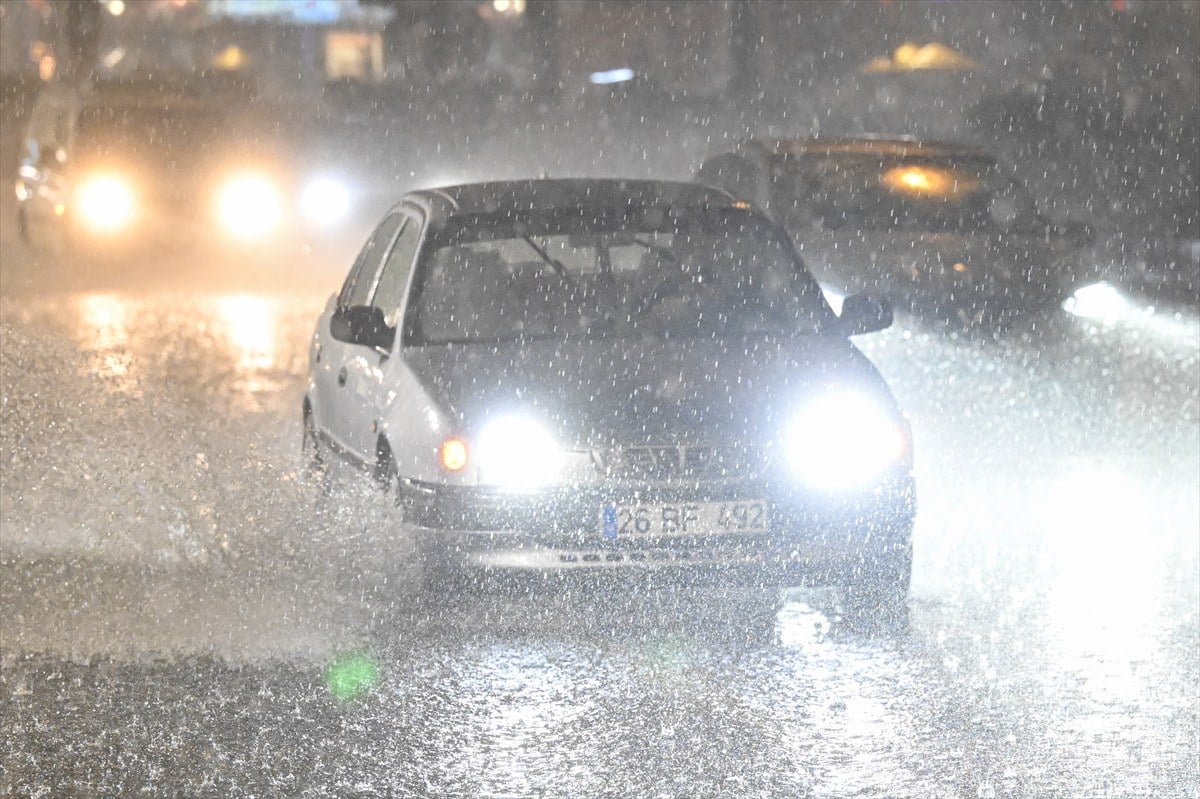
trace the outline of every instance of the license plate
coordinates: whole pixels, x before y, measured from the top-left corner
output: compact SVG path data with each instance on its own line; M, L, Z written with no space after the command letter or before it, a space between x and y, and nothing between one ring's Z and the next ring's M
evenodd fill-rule
M620 538L764 533L768 531L768 504L764 499L721 502L610 504L602 508L602 533L605 540L616 540Z

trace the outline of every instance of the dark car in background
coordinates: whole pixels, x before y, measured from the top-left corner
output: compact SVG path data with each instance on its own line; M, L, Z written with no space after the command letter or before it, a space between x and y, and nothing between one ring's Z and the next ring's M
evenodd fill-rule
M426 555L426 581L482 572L710 572L724 578L751 572L761 579L844 585L854 600L902 605L909 585L914 498L910 429L880 374L848 338L890 325L890 309L866 297L847 297L840 318L832 312L783 231L758 211L720 191L685 183L612 180L542 180L463 185L410 193L384 217L317 323L303 408L305 443L318 465L332 452L368 468L397 498Z
M52 83L43 88L33 106L20 157L16 184L18 232L27 244L89 257L140 255L202 248L226 252L258 252L308 246L346 223L352 200L349 188L331 175L301 167L302 160L283 134L287 122L251 93L234 87L194 82L108 80L80 84Z
M726 190L763 208L791 234L806 263L826 288L842 294L870 291L882 294L903 310L936 319L975 324L1058 307L1084 279L1077 257L1078 248L1091 237L1085 226L1056 225L1040 214L1031 195L989 153L970 146L948 143L922 143L908 138L755 139L704 161L695 180Z

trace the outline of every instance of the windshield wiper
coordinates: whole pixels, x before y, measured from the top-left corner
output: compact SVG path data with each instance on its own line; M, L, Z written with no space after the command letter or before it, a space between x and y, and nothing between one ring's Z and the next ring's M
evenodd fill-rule
M546 263L552 267L559 276L569 283L574 284L575 280L571 277L566 268L559 260L550 255L537 244L533 240L528 234L521 237L538 256Z
M677 254L668 248L643 240L635 236L632 238L632 242L643 247L647 250L666 257L678 264L682 262Z

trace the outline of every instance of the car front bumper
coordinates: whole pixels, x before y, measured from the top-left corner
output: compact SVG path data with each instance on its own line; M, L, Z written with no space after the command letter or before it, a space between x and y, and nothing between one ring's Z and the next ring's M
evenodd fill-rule
M910 473L898 473L866 493L835 499L817 497L783 486L758 481L718 486L662 487L631 492L595 487L517 494L404 482L401 486L401 503L425 556L458 568L510 572L649 571L775 571L792 583L837 584L882 559L891 562L909 557L916 495ZM721 502L765 498L770 510L770 524L766 533L616 537L610 540L602 534L602 508L609 503Z

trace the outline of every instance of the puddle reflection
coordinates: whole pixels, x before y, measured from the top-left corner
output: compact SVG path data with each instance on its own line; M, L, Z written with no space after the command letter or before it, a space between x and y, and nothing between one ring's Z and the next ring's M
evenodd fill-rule
M276 303L264 297L252 295L230 295L217 298L215 304L224 335L235 356L234 369L238 374L240 388L250 392L257 392L274 388L275 382L264 378L263 373L273 370L277 365L278 344L277 340L278 318Z
M84 295L78 302L78 320L74 331L75 337L88 357L88 371L106 382L110 390L116 393L138 393L138 381L132 373L133 357L130 348L130 311L127 301L117 295L105 294Z

